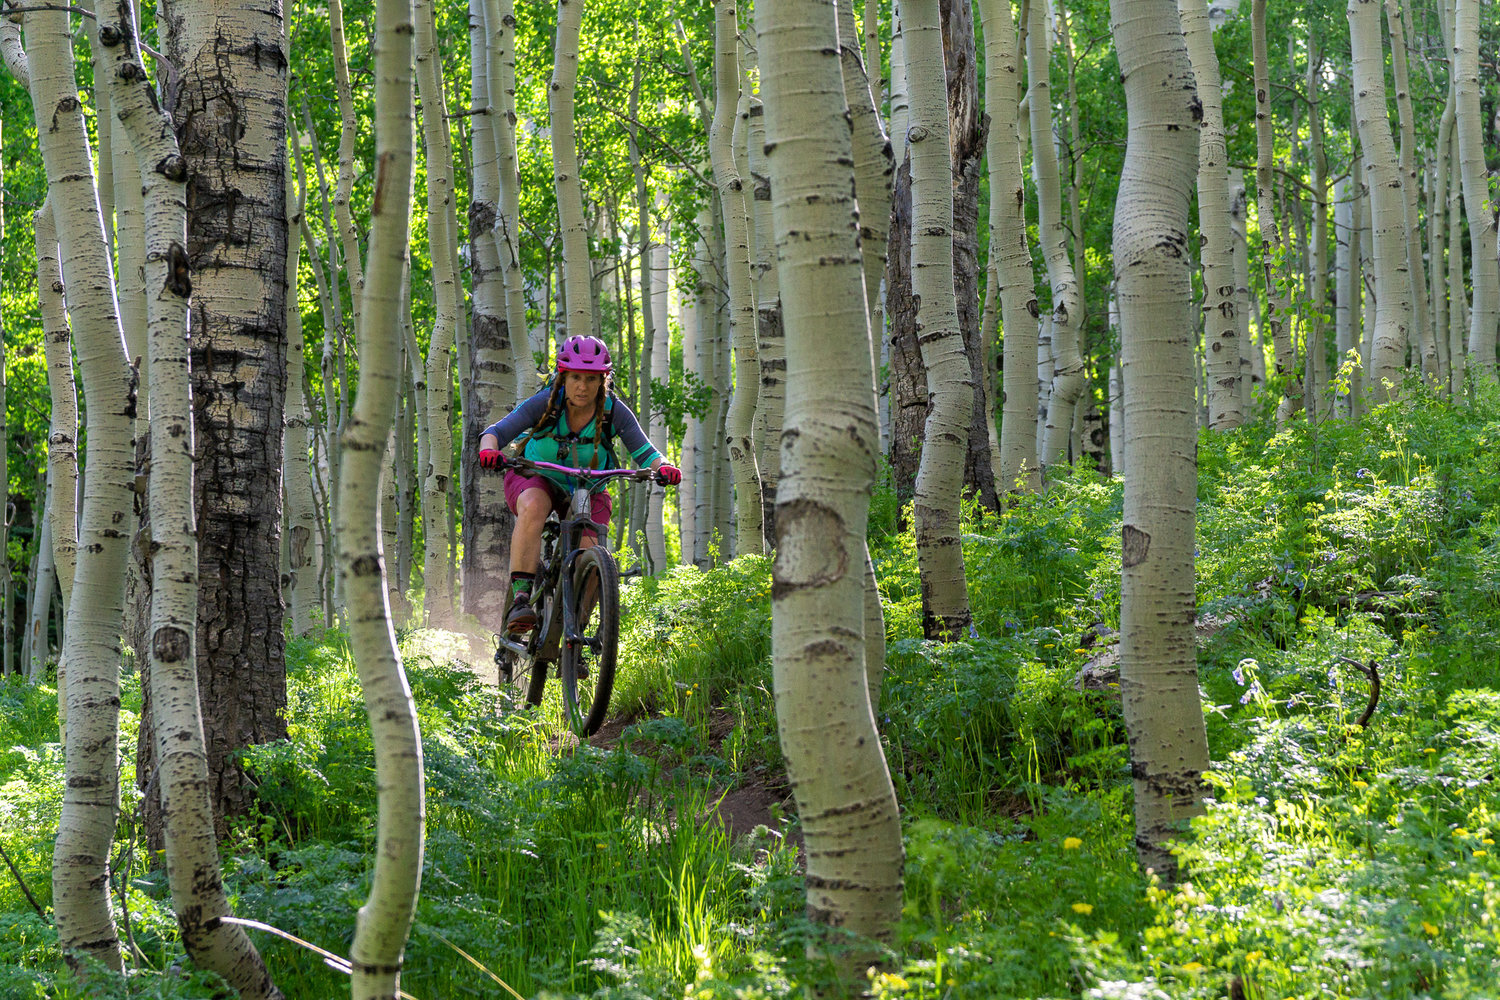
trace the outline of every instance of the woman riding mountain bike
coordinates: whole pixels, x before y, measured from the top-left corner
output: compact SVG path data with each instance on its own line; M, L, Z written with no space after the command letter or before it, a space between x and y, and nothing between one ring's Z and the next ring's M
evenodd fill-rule
M569 336L557 353L556 373L548 385L482 432L479 444L480 465L493 470L507 465L501 449L514 442L522 444L521 456L534 461L592 469L611 468L618 464L614 445L618 440L637 467L650 467L668 485L680 484L681 474L646 437L631 409L612 392L612 364L607 345L594 336ZM542 546L542 529L550 512L564 517L575 479L547 469L530 477L506 468L503 488L508 508L516 515L510 550L512 603L504 625L507 633L522 634L536 627L538 619L531 597ZM602 480L591 486L593 532L583 531L579 547L592 548L612 515L612 500Z

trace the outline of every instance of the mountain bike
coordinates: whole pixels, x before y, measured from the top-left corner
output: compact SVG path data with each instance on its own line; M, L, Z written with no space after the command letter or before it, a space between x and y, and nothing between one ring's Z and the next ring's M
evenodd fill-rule
M550 513L543 528L541 556L531 597L539 622L523 639L500 633L495 658L503 680L530 675L525 699L532 706L541 704L549 673L555 663L561 686L566 721L571 731L582 738L594 734L604 722L613 686L617 652L620 573L602 535L592 548L579 547L583 531L592 526L589 484L614 479L636 482L666 482L651 469L617 469L589 470L518 458L508 460L506 466L527 477L546 471L561 473L577 480L565 518Z

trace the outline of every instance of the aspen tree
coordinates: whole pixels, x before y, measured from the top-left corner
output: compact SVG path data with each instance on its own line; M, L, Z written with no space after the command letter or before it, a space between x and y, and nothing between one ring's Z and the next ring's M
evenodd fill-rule
M684 433L680 456L682 479L677 495L679 535L679 561L684 565L695 565L700 544L698 522L702 454L699 448L703 422L690 409L684 408ZM681 349L684 371L684 390L693 385L699 374L695 367L698 357L699 321L696 306L696 296L689 293L690 289L679 287L675 290L677 302L676 312L681 333Z
M350 205L354 176L354 162L357 121L354 107L343 16L343 0L328 0L327 6L330 34L330 48L333 58L335 91L339 108L340 130L338 173L333 203L334 218L337 225L338 242L330 241L329 254L330 262L336 259L334 247L342 247L342 269L348 282L353 322L357 324L364 279L358 236ZM335 282L340 269L334 268L333 273Z
M1305 283L1313 306L1305 319L1307 396L1310 416L1315 420L1326 416L1331 405L1324 312L1328 294L1327 245L1328 239L1328 167L1323 134L1323 104L1319 91L1324 58L1313 38L1308 41L1308 63L1306 77L1306 96L1309 121L1308 158L1309 169L1308 186L1311 195L1310 242L1305 253Z
M1429 171L1428 251L1433 333L1439 359L1439 381L1446 392L1451 392L1451 375L1455 359L1449 340L1449 305L1446 285L1447 230L1452 162L1450 155L1455 120L1454 97L1451 86L1445 103L1433 152L1434 161Z
M1052 298L1050 311L1051 383L1048 394L1044 440L1039 450L1042 467L1067 463L1074 411L1084 387L1084 363L1078 349L1078 323L1082 315L1082 303L1067 245L1068 228L1061 211L1061 187L1056 149L1053 141L1049 74L1050 56L1049 33L1046 29L1047 5L1044 0L1032 0L1027 41L1028 93L1034 177L1038 193L1038 239L1045 259Z
M317 551L314 539L314 520L316 516L312 488L312 472L309 466L309 429L311 421L304 390L305 372L305 349L298 292L298 281L301 241L299 235L303 213L303 204L292 187L290 174L288 179L289 233L286 319L288 339L288 363L283 462L286 560L293 634L299 636L309 635L313 627L312 611L319 604Z
M504 269L501 262L499 206L501 184L499 146L494 129L501 116L498 89L501 74L491 68L492 49L486 0L469 0L473 169L468 221L471 249L471 316L469 377L462 386L462 441L469 443L458 466L463 504L462 536L463 540L462 608L494 633L502 631L508 585L508 548L512 517L504 501L502 477L486 473L466 457L486 425L518 401L520 377L513 337L526 335L524 324L512 329L508 318ZM387 552L393 556L397 546L387 545Z
M55 578L50 521L44 509L31 568L28 596L27 626L22 641L21 656L28 684L41 684L45 679L47 660L47 630L48 616L52 603ZM65 746L67 737L65 676L60 669L57 681L59 692L58 706L59 742ZM44 488L43 495L50 498L50 488Z
M907 82L908 76L906 61L901 0L891 0L890 84L889 88L890 128L893 160L898 166L905 161L907 153L907 134L910 123L910 107Z
M34 214L34 239L37 258L38 297L47 370L50 405L47 460L50 486L46 514L51 526L53 561L66 615L70 604L78 559L77 496L79 479L77 447L78 413L72 351L72 337L64 300L65 289L52 202L50 196ZM65 697L64 684L59 680L59 697Z
M359 331L360 388L343 440L339 533L344 537L339 566L350 605L349 632L374 743L378 796L375 865L369 897L358 913L350 955L353 1000L386 1000L397 995L404 948L414 915L422 868L425 817L422 751L414 704L398 652L386 602L385 563L379 531L378 481L393 423L402 337L403 293L413 178L412 65L414 19L418 25L429 15L414 10L412 0L376 0L375 95L376 118L375 197L371 207L368 271ZM439 118L436 105L428 102L426 115Z
M68 310L72 323L87 406L88 471L79 532L79 559L63 637L62 661L67 664L64 792L52 866L54 914L60 950L71 959L94 958L110 969L121 969L121 952L109 898L108 863L118 809L117 761L120 652L118 645L128 538L116 527L128 518L135 465L131 435L135 401L116 305L112 266L100 211L82 105L78 97L67 11L35 8L24 14L30 92L36 120L52 122L37 132L58 236Z
M1207 742L1197 682L1194 628L1194 504L1196 492L1192 298L1188 259L1188 206L1199 140L1195 129L1198 107L1192 68L1173 0L1110 0L1111 21L1126 96L1128 139L1115 215L1114 253L1126 394L1125 483L1122 554L1121 681L1135 795L1136 845L1140 865L1172 878L1176 862L1167 845L1188 818L1202 810L1202 773L1209 766Z
M1478 375L1491 382L1496 379L1496 342L1500 316L1500 261L1494 198L1490 194L1483 140L1485 125L1482 117L1479 66L1479 0L1455 0L1452 74L1456 82L1456 130L1465 209L1469 225L1472 265L1473 302L1470 317L1466 364Z
M764 108L759 97L749 100L748 117L740 120L746 127L746 175L750 180L749 204L753 226L752 288L756 306L757 355L760 383L754 435L761 482L763 531L768 541L774 537L774 506L779 470L779 440L784 418L786 361L784 333L770 204L772 198L765 160ZM752 86L747 78L743 93L748 94ZM747 60L747 70L757 69Z
M1462 197L1461 178L1454 178L1449 184L1448 223L1448 267L1447 276L1451 369L1449 374L1450 395L1457 398L1461 396L1466 381L1467 363L1465 336L1472 313L1466 313L1469 304L1463 280L1463 246L1461 236L1461 227L1464 213L1459 204ZM1455 126L1450 145L1450 157L1455 164L1459 159L1459 140Z
M989 259L1000 301L1004 364L1003 415L999 435L999 488L1002 492L1039 490L1042 484L1034 431L1039 400L1032 374L1037 352L1038 310L1025 217L1019 129L1019 59L1017 35L1009 0L981 0L980 9L985 49L986 105L990 118L987 151L990 174Z
M499 180L499 198L495 220L496 236L505 291L505 309L516 378L516 404L528 397L534 386L526 374L537 369L531 354L519 243L520 215L519 205L520 181L515 132L515 22L513 0L484 0L487 31L493 38L487 65L489 76L488 87L493 120L491 124L496 145Z
M186 253L186 163L178 149L170 117L161 112L138 56L129 0L118 0L113 20L100 25L100 44L114 52L110 78L111 104L135 153L145 212L145 245L149 371L153 386L150 421L151 605L147 648L158 765L155 781L162 813L168 879L183 944L197 966L220 973L245 998L280 998L260 957L242 928L221 919L231 913L223 883L210 799L204 729L198 695L195 647L198 589L198 560L193 483L193 423L188 341L184 334L192 288Z
M1358 314L1358 236L1353 224L1354 210L1351 194L1352 183L1348 178L1339 178L1334 186L1335 284L1335 348L1337 364L1342 365L1354 343L1354 331ZM1340 393L1335 400L1336 412L1341 416L1348 416L1348 399L1346 394Z
M959 529L958 500L962 487L973 387L958 322L954 292L952 235L953 199L949 161L949 131L941 21L937 0L906 0L904 33L911 120L907 138L910 150L912 195L911 286L919 305L916 328L931 401L920 465L916 478L914 505L925 636L954 640L968 633L971 623Z
M1389 127L1380 26L1380 0L1348 0L1355 109L1371 205L1376 313L1369 373L1377 400L1395 399L1399 392L1411 311L1411 284L1405 245L1407 234L1395 144Z
M742 174L736 161L734 130L741 84L737 44L738 24L735 0L715 0L715 91L714 116L709 145L724 227L726 252L723 257L729 296L728 316L735 361L733 393L729 401L724 438L734 475L735 554L764 552L762 498L753 432L754 419L760 384L755 308L750 269L750 218Z
M595 330L588 232L585 221L574 125L574 94L576 86L579 37L583 13L583 0L558 0L553 72L548 98L551 126L551 143L554 180L563 248L563 293L566 305L563 336L588 335Z
M1274 141L1274 121L1271 108L1266 28L1266 0L1252 0L1251 26L1254 73L1257 156L1256 165L1256 199L1260 237L1260 265L1267 299L1264 326L1269 327L1274 355L1274 367L1282 397L1277 409L1278 424L1284 423L1302 407L1302 388L1297 377L1295 351L1287 321L1290 307L1284 285L1286 252L1272 189L1272 160ZM1265 336L1263 330L1259 338L1263 353Z
M1210 429L1225 430L1239 426L1247 419L1240 390L1241 360L1228 184L1227 153L1222 104L1220 71L1204 0L1179 0L1178 7L1203 111L1200 133L1197 184L1198 226L1204 292L1203 311Z
M879 943L890 941L900 914L903 857L896 797L874 722L863 633L867 625L863 592L866 516L879 445L851 149L833 5L764 0L757 19L763 54L768 156L787 331L787 423L782 438L782 477L778 493L772 641L778 727L803 826L807 859L807 913L810 918ZM847 982L856 979L880 953L861 944L834 959Z
M424 597L429 623L438 628L453 628L455 621L451 599L452 563L446 530L453 450L451 426L452 396L451 354L457 333L459 288L448 243L456 237L450 224L453 207L452 157L435 24L435 4L430 0L414 0L416 83L421 100L426 190L428 244L432 271L435 316L426 359L428 456L423 472Z
M5 501L0 503L0 608L4 608L3 622L0 626L0 641L3 645L3 652L0 656L0 677L11 675L15 666L12 634L13 612L13 571L8 550L10 519L8 508L9 479L8 446L0 447L0 484L4 484ZM0 337L0 446L10 439L6 412L8 390L5 367L6 353L2 337ZM0 199L0 233L4 232L3 199ZM3 191L4 170L0 162L0 191Z
M1423 374L1430 379L1437 377L1438 360L1427 290L1425 266L1423 265L1414 117L1409 82L1407 48L1401 14L1400 0L1384 0L1391 48L1391 61L1400 133L1399 162L1398 166L1403 205L1408 275L1410 283L1411 331Z
M280 6L223 7L198 0L161 0L158 26L163 34L163 56L178 72L164 102L178 132L179 148L188 162L189 211L186 252L194 283L190 307L193 391L197 421L195 494L199 541L198 668L209 754L210 793L217 821L246 810L256 796L255 783L245 777L240 751L246 746L285 738L286 676L284 616L280 577L281 471L286 368L285 301L288 59L282 45L283 23ZM152 772L154 751L149 743L141 749L138 781Z
M642 349L636 410L649 439L655 440L653 379L657 378L668 347L658 328L664 332L668 322L666 315L658 312L654 254L655 246L651 216L652 199L646 182L648 166L643 162L638 140L638 120L641 68L638 60L633 69L633 83L629 98L628 148L636 198L637 258L639 264L642 331ZM665 543L661 522L661 487L654 484L642 484L632 496L632 535L637 528L642 532L646 572L659 573L666 565Z
M1255 385L1264 383L1264 355L1259 338L1251 339L1250 319L1254 304L1250 283L1248 234L1246 226L1247 194L1242 171L1232 167L1229 172L1229 217L1232 240L1233 279L1235 284L1235 303L1240 351L1240 389L1242 410L1248 414L1252 407Z

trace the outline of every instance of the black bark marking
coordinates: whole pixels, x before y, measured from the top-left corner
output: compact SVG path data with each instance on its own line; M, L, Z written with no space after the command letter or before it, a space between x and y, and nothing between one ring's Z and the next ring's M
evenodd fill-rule
M1122 567L1127 568L1134 567L1144 561L1148 554L1151 536L1133 525L1126 524L1122 530Z
M181 662L189 656L191 649L191 641L186 632L174 626L166 626L156 630L152 640L152 655L159 663L172 664Z

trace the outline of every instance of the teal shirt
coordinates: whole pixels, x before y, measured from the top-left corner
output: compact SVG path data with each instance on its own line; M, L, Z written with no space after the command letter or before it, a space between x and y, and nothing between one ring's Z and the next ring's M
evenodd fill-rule
M533 435L531 429L544 415L551 389L544 389L525 401L503 419L486 428L484 433L494 433L501 448L514 441L524 442L522 452L526 459L576 467L602 469L620 467L616 445L622 445L636 467L646 467L663 456L645 436L635 415L625 403L611 394L606 397L605 410L610 414L608 433L601 447L594 445L598 416L576 433L569 428L565 406L562 406L550 433ZM544 470L543 476L566 492L571 492L577 484L576 478ZM590 483L591 493L605 490L606 482Z

